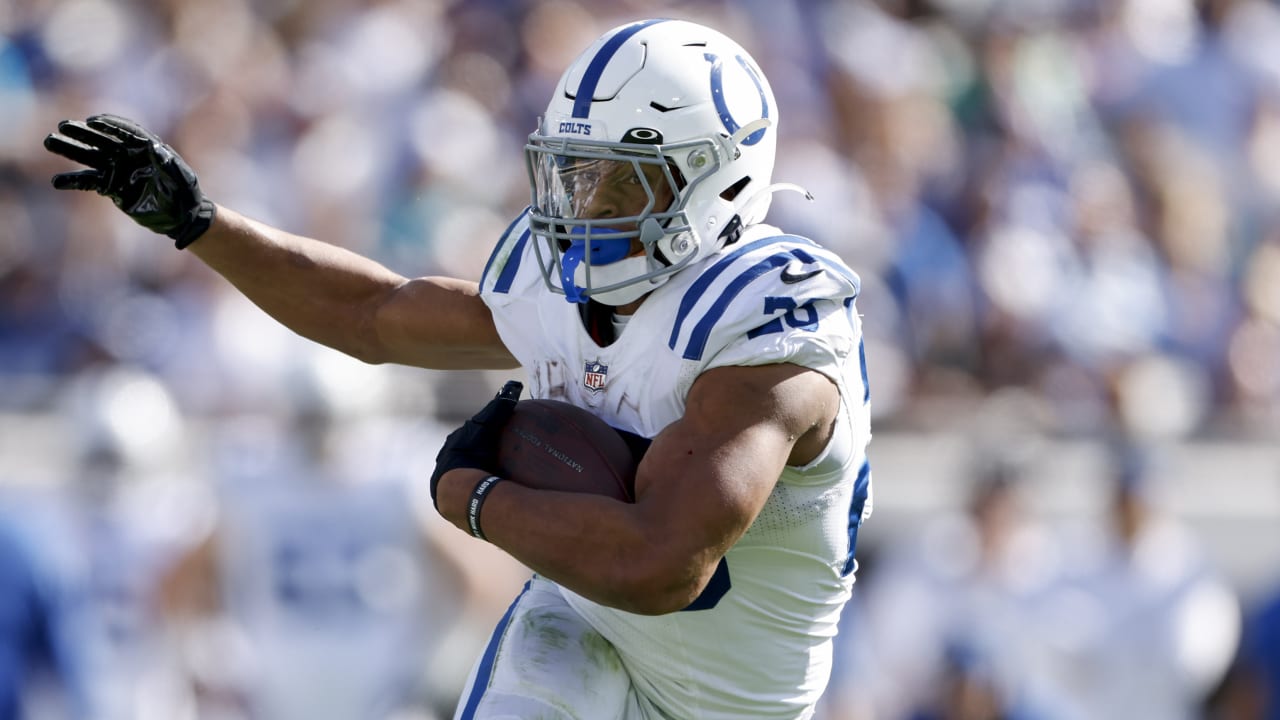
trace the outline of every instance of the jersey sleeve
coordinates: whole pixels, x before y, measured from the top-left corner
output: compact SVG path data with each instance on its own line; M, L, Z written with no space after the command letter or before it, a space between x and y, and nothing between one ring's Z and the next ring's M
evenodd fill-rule
M731 253L709 268L685 294L668 345L686 361L699 364L699 372L716 367L791 363L817 370L837 380L844 373L846 362L861 351L861 325L854 305L860 289L860 279L838 256L808 240L795 236L777 236L758 239Z
M481 298L489 308L496 327L504 345L524 367L530 367L548 351L548 336L545 332L548 291L543 277L538 252L548 252L531 233L527 208L507 228L492 251L480 281Z
M527 207L506 229L491 253L480 279L481 298L493 309L504 307L529 291L535 283L542 284L543 280L528 220L529 211Z

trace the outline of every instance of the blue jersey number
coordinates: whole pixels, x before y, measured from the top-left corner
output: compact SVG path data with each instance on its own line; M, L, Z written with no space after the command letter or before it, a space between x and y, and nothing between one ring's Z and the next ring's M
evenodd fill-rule
M818 327L818 314L813 299L799 304L794 298L783 296L770 296L764 298L764 307L763 314L772 316L781 311L785 311L783 315L772 320L748 332L748 338L752 339L765 335L782 332L785 324L790 327L814 332Z

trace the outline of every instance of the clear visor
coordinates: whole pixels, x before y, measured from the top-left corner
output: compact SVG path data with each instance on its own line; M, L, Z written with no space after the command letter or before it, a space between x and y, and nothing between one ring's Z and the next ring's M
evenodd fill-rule
M649 217L666 219L678 196L678 182L668 163L657 154L626 154L603 151L568 153L545 147L530 146L529 151L529 167L533 192L534 212L548 220L562 220L587 232L595 239L634 237L640 222Z
M689 186L662 145L634 146L532 136L526 147L526 163L532 194L529 221L546 284L572 302L584 302L591 296L611 304L625 304L624 290L636 287L653 287L649 280L665 276L679 267L660 257L659 242L690 230L683 208ZM643 256L645 262L637 264L633 259ZM687 149L687 144L672 146Z

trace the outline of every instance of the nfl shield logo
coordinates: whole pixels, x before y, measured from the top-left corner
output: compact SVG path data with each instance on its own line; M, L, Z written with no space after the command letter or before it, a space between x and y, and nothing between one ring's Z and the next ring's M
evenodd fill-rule
M607 378L608 367L597 361L586 361L584 369L584 386L593 391L598 391L603 389Z

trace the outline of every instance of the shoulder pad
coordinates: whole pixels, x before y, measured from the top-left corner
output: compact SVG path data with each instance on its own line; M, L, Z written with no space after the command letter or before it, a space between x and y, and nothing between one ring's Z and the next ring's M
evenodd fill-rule
M860 279L837 255L805 238L793 235L770 235L746 243L711 259L685 291L679 305L668 340L669 347L687 360L701 360L720 345L742 336L753 338L772 331L774 324L781 330L814 330L819 319L835 310L852 312L852 305L860 290Z
M483 271L479 284L481 293L486 295L491 293L504 294L510 293L518 275L526 275L531 272L540 275L540 270L535 266L537 262L525 262L525 258L529 255L528 246L531 241L531 234L528 218L529 208L526 208L505 230L492 252Z

